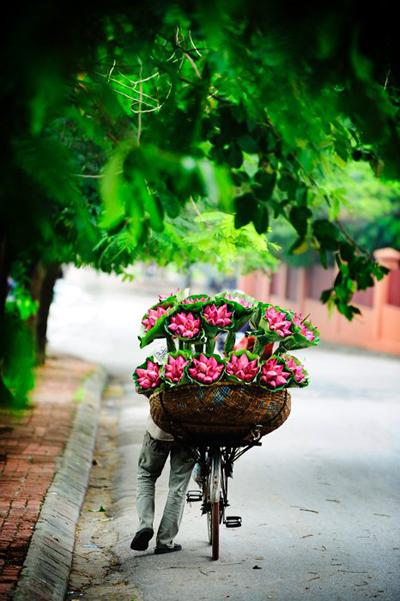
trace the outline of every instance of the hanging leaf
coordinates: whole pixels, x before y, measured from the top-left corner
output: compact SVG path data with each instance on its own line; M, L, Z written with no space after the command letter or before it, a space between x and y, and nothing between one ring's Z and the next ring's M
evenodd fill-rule
M155 196L150 192L147 184L143 176L136 168L131 174L132 179L131 194L131 198L134 196L139 199L144 211L149 217L151 228L158 232L163 231L164 227L163 214L162 207Z
M307 233L308 221L312 216L312 212L309 208L305 207L293 206L289 213L289 218L290 222L296 230L299 235L300 240L302 241Z
M338 246L338 242L342 237L341 233L337 226L325 219L318 219L313 222L313 231L315 236L320 244L324 249L331 250L336 250Z
M258 234L261 234L267 232L269 223L269 216L267 207L263 203L258 203L255 217L253 217L253 222L256 230Z
M103 176L100 182L100 193L103 203L103 214L100 221L100 226L106 229L114 226L124 218L127 206L132 195L132 191L127 180L124 178L123 171L124 162L130 150L131 146L125 143L119 146L108 162L103 171Z
M235 227L240 228L251 222L257 220L257 216L258 204L253 194L249 193L243 195L235 198Z
M256 197L260 200L265 202L269 200L273 193L276 181L276 172L268 173L264 170L260 170L255 173L254 180L257 185L253 186L253 190Z

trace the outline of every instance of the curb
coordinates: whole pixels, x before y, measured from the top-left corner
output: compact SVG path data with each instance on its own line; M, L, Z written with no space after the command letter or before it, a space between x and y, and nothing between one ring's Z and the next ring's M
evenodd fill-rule
M53 481L48 490L42 506L39 518L33 533L28 551L16 589L12 597L16 601L63 601L66 593L72 561L76 528L88 483L96 437L101 397L107 378L107 372L99 366L82 384L81 391L82 400L76 413L71 433Z

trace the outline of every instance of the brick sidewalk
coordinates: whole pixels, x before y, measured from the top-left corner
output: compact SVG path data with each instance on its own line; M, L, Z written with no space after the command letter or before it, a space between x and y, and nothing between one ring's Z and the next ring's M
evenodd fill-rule
M39 515L41 506L57 467L57 460L64 448L70 434L79 396L80 383L95 369L94 365L69 357L52 357L47 360L46 365L38 369L36 386L32 396L32 406L18 414L12 414L4 409L0 409L0 601L9 599L18 579L29 545L33 530Z

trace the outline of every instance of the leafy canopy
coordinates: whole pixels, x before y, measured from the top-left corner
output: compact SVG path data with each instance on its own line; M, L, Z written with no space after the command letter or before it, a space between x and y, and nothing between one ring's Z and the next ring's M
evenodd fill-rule
M324 265L333 254L342 276L324 298L351 319L355 309L350 304L352 291L364 288L385 273L370 255L345 234L339 222L341 196L323 182L352 159L368 163L379 178L399 179L397 31L390 10L373 11L342 0L332 9L318 2L295 8L284 2L163 2L159 0L138 10L129 3L81 5L78 20L72 3L27 9L23 20L11 9L5 22L5 86L2 92L5 122L3 147L10 161L2 189L1 220L15 258L28 249L32 256L94 265L104 270L120 270L138 257L158 256L149 241L166 235L188 203L212 202L212 210L232 215L237 230L252 223L257 234L265 235L276 218L284 218L297 233L292 252L314 247ZM171 245L170 260L181 260L183 245ZM176 239L181 234L177 220ZM326 218L322 207L330 208Z

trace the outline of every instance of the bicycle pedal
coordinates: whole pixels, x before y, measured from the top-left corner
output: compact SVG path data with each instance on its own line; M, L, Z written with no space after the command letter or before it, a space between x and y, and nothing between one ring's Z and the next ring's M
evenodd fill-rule
M226 516L225 520L225 524L227 528L234 528L241 527L242 525L242 520L241 516Z
M201 491L199 490L191 490L186 493L186 501L189 503L194 502L198 502L202 500L203 496Z

